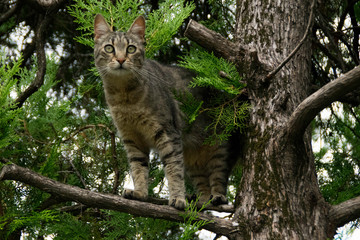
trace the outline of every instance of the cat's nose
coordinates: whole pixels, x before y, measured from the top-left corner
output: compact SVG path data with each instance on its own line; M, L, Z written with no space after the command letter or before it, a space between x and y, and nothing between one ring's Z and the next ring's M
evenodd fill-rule
M120 64L121 65L127 60L124 58L118 58L116 59Z

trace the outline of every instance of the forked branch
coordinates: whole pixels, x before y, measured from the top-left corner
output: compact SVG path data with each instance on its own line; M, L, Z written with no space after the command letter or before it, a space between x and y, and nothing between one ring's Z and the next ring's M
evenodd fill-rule
M184 222L184 217L180 215L185 213L178 210L173 207L126 199L117 195L107 194L94 192L77 187L61 183L38 174L28 169L12 164L8 164L3 167L0 172L0 180L16 180L40 189L41 190L63 199L68 199L86 206L102 209L108 209L128 213L137 216L166 219L164 220L179 222ZM222 235L229 236L236 231L236 227L232 221L223 219L199 212L197 221L204 220L208 222L203 228Z
M358 66L340 77L330 82L308 97L301 103L299 105L292 114L289 119L288 125L286 129L288 136L289 140L295 139L302 138L303 135L307 127L310 123L321 110L328 106L333 102L339 100L342 96L355 90L360 87L360 67Z

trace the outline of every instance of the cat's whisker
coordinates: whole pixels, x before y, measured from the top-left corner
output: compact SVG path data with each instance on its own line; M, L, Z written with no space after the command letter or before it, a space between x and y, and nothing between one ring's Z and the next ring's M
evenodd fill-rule
M167 81L157 75L156 75L148 70L147 70L143 68L139 69L134 69L134 72L142 77L151 79L152 80L160 81L165 84L168 84ZM149 81L150 84L153 84L153 81Z

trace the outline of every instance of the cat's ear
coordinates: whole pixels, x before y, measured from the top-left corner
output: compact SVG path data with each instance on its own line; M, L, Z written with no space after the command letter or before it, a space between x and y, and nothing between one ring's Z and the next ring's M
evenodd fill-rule
M127 32L133 34L137 36L142 40L145 41L145 18L142 16L138 16L140 17L137 17Z
M112 31L108 24L107 23L105 19L101 14L97 14L94 21L94 25L95 39L96 40L102 36Z

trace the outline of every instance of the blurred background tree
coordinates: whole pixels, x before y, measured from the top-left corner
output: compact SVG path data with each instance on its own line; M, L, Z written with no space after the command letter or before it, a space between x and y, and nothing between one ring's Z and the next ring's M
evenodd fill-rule
M15 163L58 181L95 191L120 194L129 177L126 157L105 103L100 79L92 70L93 66L92 47L77 38L83 36L87 29L80 29L79 16L91 17L92 10L80 5L91 3L95 5L97 1L57 1L16 0L0 2L0 51L1 55L0 78L0 164ZM44 239L47 235L57 239L180 239L184 229L179 224L144 218L135 218L128 214L89 208L53 196L19 182L0 181L0 237L7 239L18 239L22 236L31 239ZM346 96L319 115L313 125L317 170L323 195L330 203L338 203L360 194L359 172L360 166L360 92ZM359 64L360 3L353 0L332 0L320 5L312 34L313 53L312 60L313 85L315 90ZM228 39L233 39L236 7L235 1L212 1L195 1L189 17L220 33ZM192 43L183 35L189 18L182 22L171 39L152 52L152 58L168 64L178 63L190 52ZM158 197L164 196L165 180L155 154L151 166L151 196ZM125 8L126 13L141 13L148 18L155 12L162 13L161 9L168 1L140 1L133 12ZM230 179L229 199L233 200L241 175L241 167L237 167ZM114 10L118 10L118 1L113 0L109 6ZM353 222L353 228L359 227L359 222ZM192 239L196 239L198 235L192 235ZM79 13L73 13L78 7ZM118 28L122 27L113 23Z

